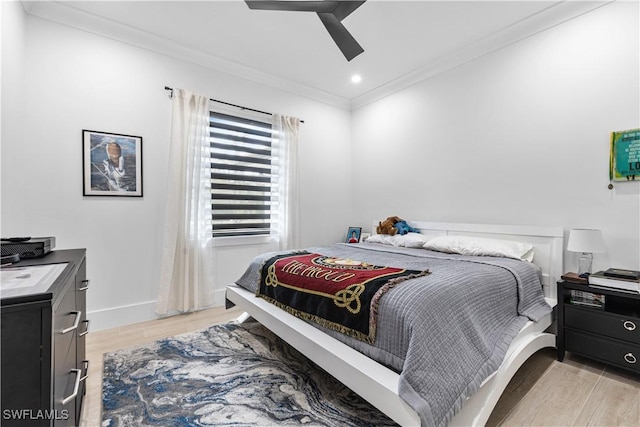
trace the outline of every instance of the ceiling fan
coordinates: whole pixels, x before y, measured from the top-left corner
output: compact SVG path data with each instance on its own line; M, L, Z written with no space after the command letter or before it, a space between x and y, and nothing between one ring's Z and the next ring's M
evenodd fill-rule
M250 9L257 10L315 12L318 16L333 39L347 60L349 61L365 51L344 26L341 21L362 5L366 1L281 1L259 0L244 0Z

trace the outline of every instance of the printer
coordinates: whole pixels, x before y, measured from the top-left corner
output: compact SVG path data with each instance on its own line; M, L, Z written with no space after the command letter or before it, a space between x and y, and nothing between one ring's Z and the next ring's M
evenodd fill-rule
M38 258L43 256L52 251L55 246L55 237L12 237L10 238L1 238L0 241L1 255L3 256L18 255L21 259L34 258Z

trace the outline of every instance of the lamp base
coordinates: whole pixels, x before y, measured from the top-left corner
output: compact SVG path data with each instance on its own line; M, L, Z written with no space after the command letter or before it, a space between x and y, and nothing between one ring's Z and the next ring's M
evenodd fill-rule
M591 274L592 266L593 254L586 252L582 252L579 257L578 262L578 275L585 274Z

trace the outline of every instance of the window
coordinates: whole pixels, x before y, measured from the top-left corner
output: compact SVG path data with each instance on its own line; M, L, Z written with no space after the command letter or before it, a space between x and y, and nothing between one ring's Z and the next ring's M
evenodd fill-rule
M274 158L272 124L215 112L210 112L211 182L212 190L212 219L213 237L262 236L270 236L275 215L274 207L277 202L277 160Z

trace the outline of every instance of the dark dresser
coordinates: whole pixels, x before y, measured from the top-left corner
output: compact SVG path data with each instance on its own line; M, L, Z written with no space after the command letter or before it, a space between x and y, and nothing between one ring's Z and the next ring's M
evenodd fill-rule
M1 320L1 399L0 425L5 426L79 426L88 366L85 354L85 336L88 332L88 321L86 317L86 293L88 286L86 275L86 251L82 249L54 251L41 258L24 260L2 269L9 279L3 284L0 314ZM38 284L31 286L11 286L11 276L21 275L42 278ZM22 267L39 267L34 270ZM51 266L51 272L46 266Z
M558 360L563 361L566 350L612 365L635 372L640 374L640 294L636 292L631 292L608 288L604 288L566 281L561 281L557 283L558 307L557 325L558 329L557 338ZM571 298L574 291L599 295L605 298L601 307L595 307L577 303Z

